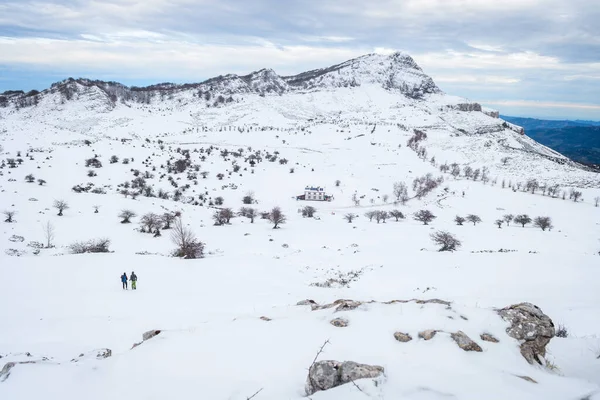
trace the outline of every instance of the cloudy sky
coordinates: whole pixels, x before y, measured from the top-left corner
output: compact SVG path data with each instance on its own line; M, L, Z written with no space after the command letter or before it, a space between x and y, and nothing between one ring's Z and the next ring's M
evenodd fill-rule
M246 73L268 66L284 76L336 63L367 53L400 50L408 52L444 91L476 100L510 115L568 118L600 119L600 2L595 0L143 0L0 0L0 91L12 89L44 89L51 83L71 76L120 81L131 86L162 82L196 82L224 73Z

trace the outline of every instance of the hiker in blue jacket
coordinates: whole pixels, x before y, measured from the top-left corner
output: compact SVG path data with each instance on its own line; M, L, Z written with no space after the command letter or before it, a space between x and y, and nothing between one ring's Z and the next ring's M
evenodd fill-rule
M127 290L127 286L128 278L125 272L121 275L121 279L124 291L125 290Z

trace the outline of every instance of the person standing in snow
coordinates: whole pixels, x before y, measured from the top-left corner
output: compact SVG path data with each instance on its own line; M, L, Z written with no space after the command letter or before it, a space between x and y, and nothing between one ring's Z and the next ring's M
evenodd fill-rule
M124 272L122 276L121 274L121 279L122 285L124 290L127 290L127 283L128 279L126 273Z
M130 281L133 283L131 284L132 290L136 290L137 276L133 270L130 276Z

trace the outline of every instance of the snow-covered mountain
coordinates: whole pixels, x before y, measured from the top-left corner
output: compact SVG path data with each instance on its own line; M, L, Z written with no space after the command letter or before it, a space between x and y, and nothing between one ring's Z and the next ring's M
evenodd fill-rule
M226 75L195 84L161 84L140 88L84 79L67 79L42 92L9 92L0 96L0 211L5 211L0 228L0 322L0 399L198 399L300 399L329 382L343 385L310 394L311 400L356 399L600 399L600 299L597 294L600 214L600 176L525 136L522 130L475 102L443 93L407 54L368 55L330 67L284 77L267 68L244 76ZM184 259L173 257L172 218L206 244L204 258ZM448 232L463 244L454 251L442 251L430 236ZM118 277L133 270L139 278L137 291L123 290ZM305 187L321 187L330 201L306 201ZM288 217L276 230L270 220L275 206ZM91 242L108 253L76 254ZM426 224L414 218L426 209L435 217ZM69 206L58 216L60 200ZM541 227L546 216L554 227ZM373 366L357 368L354 362Z

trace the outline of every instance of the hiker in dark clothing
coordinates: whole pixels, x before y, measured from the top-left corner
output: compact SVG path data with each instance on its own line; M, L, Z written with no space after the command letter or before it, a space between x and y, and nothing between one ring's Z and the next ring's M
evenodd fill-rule
M137 276L133 270L130 276L130 281L132 282L131 287L132 285L132 290L136 290Z
M124 272L122 276L121 274L121 279L124 291L125 290L127 290L127 283L128 279L126 273Z

